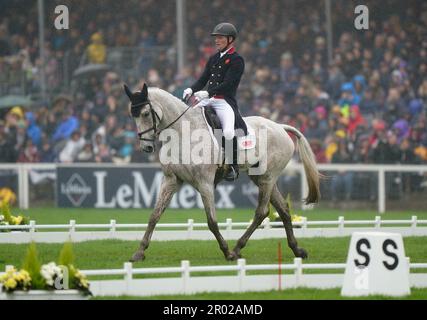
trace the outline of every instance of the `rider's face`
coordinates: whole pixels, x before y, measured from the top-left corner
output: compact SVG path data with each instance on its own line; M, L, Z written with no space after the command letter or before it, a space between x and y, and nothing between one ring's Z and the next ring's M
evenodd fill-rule
M227 47L227 37L225 36L219 35L215 35L215 45L217 50L220 51L221 51Z

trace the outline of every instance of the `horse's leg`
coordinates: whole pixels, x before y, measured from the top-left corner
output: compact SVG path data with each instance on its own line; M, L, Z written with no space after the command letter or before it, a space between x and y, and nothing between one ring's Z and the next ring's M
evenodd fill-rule
M232 254L234 260L240 257L240 251L246 244L250 237L262 222L268 215L268 206L274 182L269 180L265 181L260 181L262 180L257 178L259 177L251 176L249 177L257 184L259 188L258 203L253 221L246 231L237 242Z
M297 241L294 235L293 230L292 224L291 217L289 213L289 209L288 204L284 201L283 197L278 188L277 185L275 185L272 192L271 199L271 203L276 209L284 225L286 232L288 245L291 249L296 257L307 258L307 252L302 248L298 248Z
M155 227L161 216L170 202L173 195L178 189L182 182L178 180L175 175L165 175L161 185L159 194L154 210L151 215L149 221L148 225L143 238L140 244L140 248L137 250L130 260L132 262L134 262L145 259L145 250L148 248L151 237Z
M214 235L226 259L228 260L232 259L227 243L224 239L219 230L216 215L214 197L214 186L206 184L204 186L197 188L201 195L207 217L208 226L210 230Z

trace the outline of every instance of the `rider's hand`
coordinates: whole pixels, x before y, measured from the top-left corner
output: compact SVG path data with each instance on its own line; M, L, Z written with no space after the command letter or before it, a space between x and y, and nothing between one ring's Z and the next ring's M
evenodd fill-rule
M193 92L194 91L190 88L188 88L184 90L183 93L183 98L184 100L191 96Z
M199 100L197 101L202 101L202 100L210 98L209 97L209 93L206 91L199 91L195 93L194 92L194 96Z
M194 109L200 107L204 107L209 105L213 102L211 101L215 98L211 98L209 99L205 99L201 100L193 107Z

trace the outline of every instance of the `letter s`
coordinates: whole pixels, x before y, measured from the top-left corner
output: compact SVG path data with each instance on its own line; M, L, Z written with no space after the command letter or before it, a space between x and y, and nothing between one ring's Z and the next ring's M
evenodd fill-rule
M369 254L365 251L362 250L362 246L363 244L366 245L367 249L371 249L371 247L370 243L367 239L363 238L361 239L359 239L356 244L356 249L357 253L365 258L365 261L362 263L357 259L354 260L356 266L363 266L367 267L368 266L370 262L370 258Z

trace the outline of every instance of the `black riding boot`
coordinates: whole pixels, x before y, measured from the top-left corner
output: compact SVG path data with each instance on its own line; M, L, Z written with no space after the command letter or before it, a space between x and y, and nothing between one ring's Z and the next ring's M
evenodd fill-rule
M225 162L229 164L228 169L223 178L227 181L234 181L238 178L239 174L238 156L237 137L233 137L233 144L232 159L229 159L226 151L225 156L227 161Z

